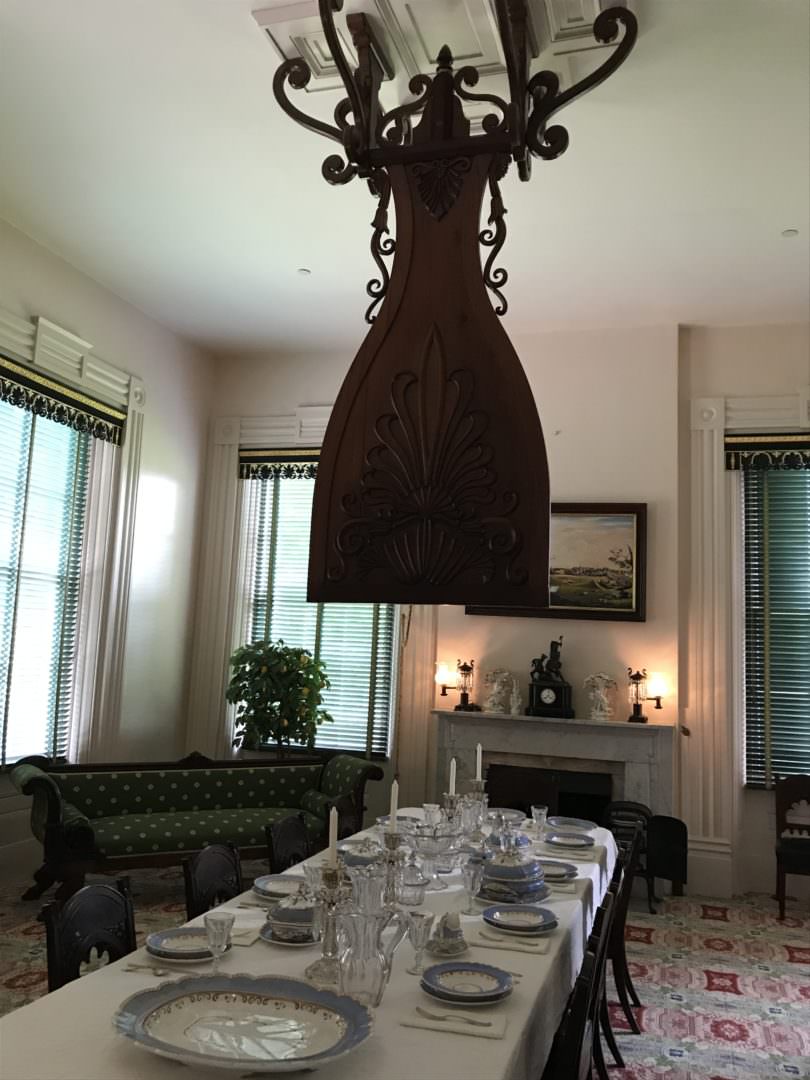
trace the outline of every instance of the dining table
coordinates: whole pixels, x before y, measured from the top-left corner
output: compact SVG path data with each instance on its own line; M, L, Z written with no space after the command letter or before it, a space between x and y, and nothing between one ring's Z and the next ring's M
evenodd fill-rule
M406 936L394 954L390 978L380 1005L374 1010L373 1034L354 1051L317 1069L321 1080L539 1080L583 957L594 914L608 886L618 851L609 830L593 829L594 847L569 853L578 873L573 883L553 889L541 905L556 914L558 927L543 938L542 951L510 951L489 939L486 947L475 942L484 926L480 914L459 916L465 937L471 944L463 959L493 965L513 974L514 990L504 1002L474 1011L476 1016L497 1021L497 1037L475 1037L487 1027L436 1024L421 1028L417 1008L452 1017L454 1009L432 999L420 987L420 978L408 973L415 954ZM259 1062L254 1072L233 1073L217 1068L199 1069L153 1053L115 1031L112 1019L123 1000L168 978L153 971L171 969L168 979L203 973L207 969L156 961L142 948L118 961L108 964L0 1019L0 1080L177 1080L181 1077L269 1076L271 1070ZM236 934L232 948L220 959L220 974L274 975L302 979L307 966L319 955L320 944L307 948L280 947L255 936L266 915L249 891L221 906L236 913ZM431 909L438 916L467 906L459 870L441 876L447 888L427 892L421 909ZM540 842L533 849L543 857L567 860L569 852L549 850ZM421 809L400 809L402 815L420 816ZM301 863L286 872L304 877ZM356 835L374 835L379 825ZM439 961L426 954L425 966Z

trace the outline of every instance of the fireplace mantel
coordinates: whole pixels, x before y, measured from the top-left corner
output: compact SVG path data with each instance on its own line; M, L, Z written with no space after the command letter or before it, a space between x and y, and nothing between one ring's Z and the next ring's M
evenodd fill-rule
M641 802L651 807L654 813L673 814L673 763L674 725L665 723L639 724L617 721L558 719L491 713L433 710L436 721L436 794L445 790L450 758L456 757L459 785L474 776L476 745L481 742L485 766L491 763L507 763L581 771L605 771L614 777L614 798Z

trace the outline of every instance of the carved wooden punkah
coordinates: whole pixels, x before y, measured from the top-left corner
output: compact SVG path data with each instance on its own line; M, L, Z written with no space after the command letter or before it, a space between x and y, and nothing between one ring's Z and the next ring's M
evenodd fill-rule
M408 84L414 99L385 113L378 98L382 80L393 73L370 20L360 12L345 19L359 62L352 72L333 22L343 0L318 0L325 38L348 95L334 108L334 125L306 115L287 98L287 88L304 89L312 74L302 58L284 61L274 76L274 94L284 110L298 123L339 143L344 152L325 158L322 175L333 185L362 177L378 201L370 245L380 276L369 284L368 332L339 392L323 442L313 505L308 592L309 600L328 601L548 605L549 478L543 433L530 385L499 318L506 310L506 271L496 264L507 233L499 183L514 161L521 179L529 180L532 156L551 161L568 148L567 130L546 124L556 111L615 72L632 49L637 33L636 18L623 7L607 9L594 20L594 35L600 43L620 42L599 69L565 91L552 71L531 75L526 0L494 0L507 73L509 100L472 91L479 79L475 67L454 69L450 48L440 50L435 75L417 74ZM463 103L484 101L493 108L473 134ZM487 228L479 230L484 191L491 201ZM390 236L388 213L392 195L396 216L396 241ZM384 257L395 255L390 277Z

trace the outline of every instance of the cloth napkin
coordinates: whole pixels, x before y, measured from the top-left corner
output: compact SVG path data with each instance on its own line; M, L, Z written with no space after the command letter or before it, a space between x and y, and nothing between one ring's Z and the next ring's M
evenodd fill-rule
M572 882L556 882L546 878L546 883L553 893L565 893L576 894L577 890L575 884Z
M431 1004L430 1011L434 1011L439 1015L451 1016L457 1013L459 1017L466 1016L477 1021L487 1021L492 1025L487 1027L464 1023L462 1020L452 1020L434 1021L415 1013L406 1015L400 1022L402 1026L494 1039L503 1039L507 1026L507 1017L502 1014L494 1014L485 1009L475 1015L459 1011L451 1007L445 1011L438 1001L435 1005Z
M507 938L504 934L502 940L496 942L490 938L482 937L480 931L476 929L470 931L467 935L468 943L472 946L476 947L518 952L535 955L548 953L550 943L546 937L540 938L532 938L533 945L517 936Z
M541 851L541 855L549 855L553 854L556 858L562 861L571 861L598 862L601 857L601 853L604 849L600 846L595 846L587 849L588 854L585 854L585 850L565 849L544 844L537 845Z

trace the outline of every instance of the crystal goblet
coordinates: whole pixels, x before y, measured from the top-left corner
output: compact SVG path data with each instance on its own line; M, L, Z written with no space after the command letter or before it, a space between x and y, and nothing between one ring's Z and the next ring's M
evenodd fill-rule
M407 930L410 943L414 949L414 964L406 970L409 974L421 975L423 971L423 953L429 939L435 915L432 911L408 911L407 916Z
M215 975L218 971L220 959L227 949L230 943L231 932L235 921L235 914L231 912L219 911L214 911L204 914L204 923L207 935L208 945L213 957L213 971Z
M548 806L534 803L531 807L531 812L534 825L538 838L542 837L542 835L548 812Z
M466 906L461 910L466 915L478 915L478 910L473 903L480 889L483 877L484 865L483 860L471 859L462 866L462 880L467 899Z

